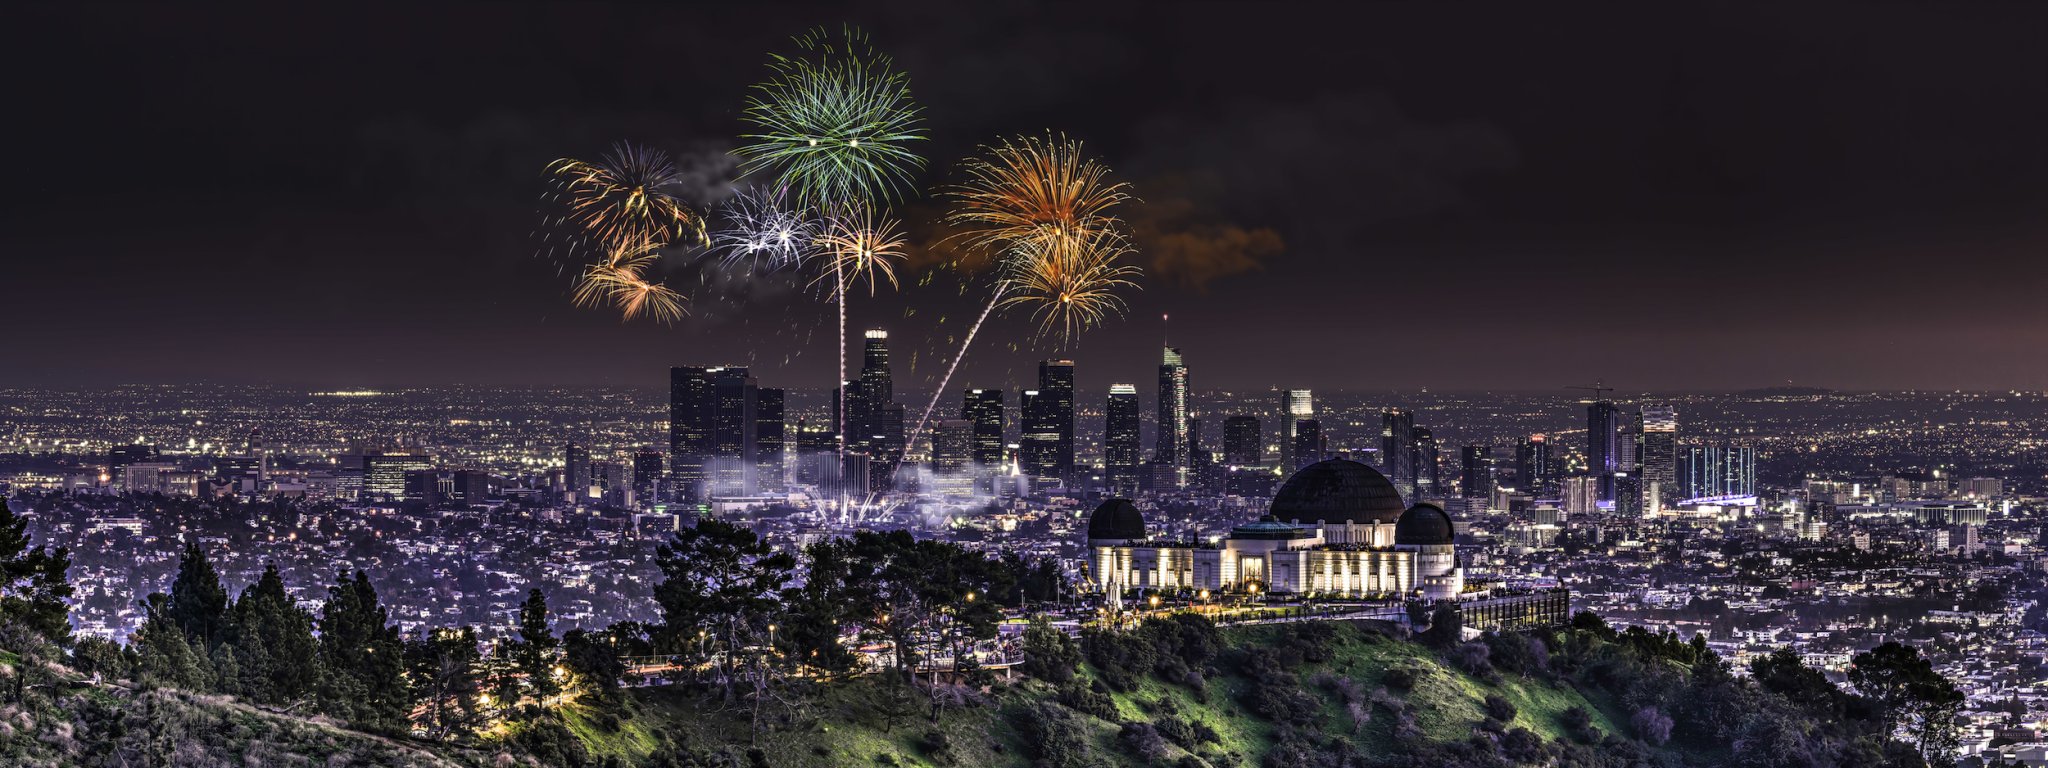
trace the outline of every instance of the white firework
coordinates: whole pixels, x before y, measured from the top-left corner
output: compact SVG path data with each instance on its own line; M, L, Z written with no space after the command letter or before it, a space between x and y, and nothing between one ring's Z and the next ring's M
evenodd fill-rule
M728 202L723 212L724 228L712 234L712 250L728 269L746 269L767 272L800 266L817 253L818 224L806 210L785 205L777 192L763 185L739 192Z

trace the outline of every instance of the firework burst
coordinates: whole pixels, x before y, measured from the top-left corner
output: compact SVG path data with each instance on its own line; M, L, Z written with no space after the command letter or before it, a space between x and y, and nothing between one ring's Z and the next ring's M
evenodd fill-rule
M756 187L736 194L723 210L726 227L712 234L712 252L718 254L726 267L756 269L771 271L801 265L816 253L819 225L809 215L808 211L782 205L779 196L764 187Z
M815 246L830 268L829 272L823 270L813 284L822 284L829 275L835 281L833 291L842 304L847 288L863 280L868 282L871 295L879 283L885 279L893 288L897 285L895 262L905 256L907 241L897 222L878 212L871 206L859 206L841 214L829 217L815 240Z
M922 167L923 159L908 146L925 138L920 111L911 98L906 75L892 70L892 60L874 50L864 34L850 26L834 37L819 27L794 39L802 52L793 56L772 55L769 80L756 85L742 116L757 131L742 136L748 143L738 148L742 174L771 171L803 207L822 207L859 200L888 200L911 185L911 172Z
M644 315L664 323L680 319L685 313L682 296L660 283L647 278L647 272L659 259L661 244L645 237L637 237L612 245L604 261L588 266L579 279L573 299L577 306L597 306L609 304L619 311L623 319L628 320Z
M1083 156L1080 142L1048 136L1043 138L1023 136L984 148L983 155L969 159L963 166L967 180L945 192L954 204L945 221L961 229L957 236L972 251L1002 251L1044 238L1088 234L1117 225L1112 209L1131 198L1127 183L1108 181L1108 168Z
M670 158L661 151L620 143L596 162L564 158L551 163L546 170L553 177L554 195L568 207L566 217L609 248L613 244L642 240L667 243L693 230L702 237L702 222L679 196L682 178Z
M1099 229L1092 232L1037 238L1020 243L1002 263L1009 295L1001 299L998 306L1030 306L1041 335L1057 335L1062 345L1070 343L1075 335L1123 312L1126 303L1115 293L1122 288L1135 288L1140 269L1118 261L1135 252L1123 235L1112 229Z

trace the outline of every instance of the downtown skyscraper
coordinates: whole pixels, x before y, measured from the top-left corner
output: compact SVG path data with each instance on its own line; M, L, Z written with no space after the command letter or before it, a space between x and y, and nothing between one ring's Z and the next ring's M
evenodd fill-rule
M1258 466L1263 458L1263 437L1259 420L1256 416L1239 415L1226 418L1223 424L1223 447L1226 465L1238 467Z
M1628 470L1621 465L1621 413L1610 401L1599 400L1589 404L1587 411L1587 472L1597 480L1599 501L1610 502L1615 500L1615 476Z
M1386 477L1405 495L1412 496L1416 494L1417 461L1415 446L1415 426L1412 412L1404 409L1388 408L1382 413L1381 468Z
M687 504L702 501L714 494L757 494L765 467L775 475L770 481L779 484L785 432L782 389L761 389L744 366L680 366L671 368L670 407L670 477L676 500ZM767 393L764 413L762 392Z
M1678 433L1678 418L1675 408L1667 405L1650 405L1642 408L1638 421L1640 428L1637 455L1640 463L1639 478L1644 499L1643 508L1644 513L1657 513L1674 500L1678 489L1676 478L1676 449Z
M1105 409L1104 446L1105 450L1104 479L1111 494L1124 497L1133 497L1138 491L1141 444L1140 433L1140 416L1141 410L1136 387L1130 384L1113 384L1110 390Z
M1183 468L1189 466L1192 459L1190 445L1189 420L1189 375L1180 350L1169 346L1163 348L1162 361L1158 369L1157 432L1154 460L1159 464Z
M1289 389L1281 392L1277 406L1280 431L1280 466L1290 473L1297 465L1295 458L1295 440L1298 422L1315 418L1312 391L1305 389Z
M964 393L961 417L972 423L971 453L973 462L982 467L997 467L1003 463L1005 443L1004 391L999 389L969 389Z
M1038 389L1025 391L1021 403L1023 414L1023 433L1020 447L1024 472L1034 476L1069 481L1073 479L1074 459L1075 383L1074 364L1071 360L1049 360L1040 362Z

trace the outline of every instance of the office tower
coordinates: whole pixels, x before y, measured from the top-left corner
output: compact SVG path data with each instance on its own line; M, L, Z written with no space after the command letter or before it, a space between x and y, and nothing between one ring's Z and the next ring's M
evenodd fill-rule
M1028 426L1050 441L1041 467L1051 470L1040 476L1055 477L1070 483L1074 478L1075 370L1072 360L1049 360L1041 362L1039 369L1038 403L1040 422L1036 427Z
M1411 456L1410 461L1414 474L1414 493L1416 497L1426 499L1441 498L1445 490L1441 478L1440 445L1428 428L1416 427L1411 430Z
M1240 416L1228 417L1223 423L1225 463L1232 466L1247 467L1258 465L1262 459L1262 438L1260 421L1256 416Z
M953 477L965 474L974 467L973 450L975 423L967 419L948 419L939 421L934 425L933 439L932 468L934 475L941 477Z
M392 500L404 498L406 489L406 472L434 469L433 464L426 456L415 454L388 454L374 453L363 456L364 467L363 496L374 499Z
M688 503L702 500L709 495L707 463L713 452L713 417L717 409L712 386L712 372L717 369L698 366L671 367L670 414L670 468L671 492L675 500Z
M1058 434L1052 406L1053 397L1043 396L1039 390L1032 389L1021 392L1020 405L1022 426L1019 447L1019 469L1024 474L1036 477L1050 477L1056 475L1058 468L1056 457Z
M111 482L121 482L124 477L124 470L128 465L154 461L158 455L156 446L144 444L130 444L110 447L108 454L108 476Z
M1179 348L1163 347L1162 364L1158 368L1157 434L1154 461L1160 464L1183 467L1190 465L1191 456L1187 426L1190 415L1188 373Z
M848 448L863 452L880 459L883 473L893 466L905 448L902 408L893 401L893 383L888 345L888 331L879 329L871 329L865 333L863 364L857 380L846 385L844 422Z
M757 423L758 385L746 367L732 366L712 370L712 379L714 404L712 451L710 462L710 480L713 491L722 494L753 495L756 491Z
M1490 446L1472 445L1462 448L1462 497L1469 499L1486 499L1491 497L1494 485L1493 464Z
M1685 446L1678 451L1676 481L1684 499L1706 499L1729 496L1753 496L1756 492L1756 455L1753 446L1722 444L1696 444Z
M1290 389L1281 392L1278 406L1280 463L1282 470L1290 472L1299 465L1294 459L1295 425L1302 420L1315 418L1312 393L1306 389Z
M1294 435L1292 456L1296 469L1320 462L1326 457L1326 440L1319 421L1315 419L1300 419L1295 422L1293 430Z
M820 486L827 494L835 493L840 474L835 431L829 423L809 422L799 419L794 431L796 454L794 478L797 483Z
M636 452L633 461L633 487L637 503L643 507L663 502L661 493L664 458L661 452L650 448Z
M1203 422L1199 416L1191 415L1187 421L1189 467L1197 466L1209 463L1211 457L1207 455L1202 436Z
M1624 472L1628 469L1620 464L1620 412L1612 403L1602 400L1591 403L1588 408L1587 456L1588 462L1588 472L1599 480L1601 501L1613 501L1613 476L1618 472Z
M1677 415L1674 408L1664 405L1645 406L1640 413L1639 481L1644 495L1644 511L1650 513L1660 512L1672 499L1677 490L1676 477L1676 443L1678 428Z
M1598 509L1599 479L1592 476L1562 477L1561 499L1563 508L1567 515L1573 517L1594 514Z
M592 479L590 468L590 460L587 449L572 441L564 447L564 472L567 491L567 499L571 501L582 501L588 494Z
M1005 423L1003 389L970 389L965 392L962 417L973 423L972 459L975 464L984 467L997 467L1003 463Z
M1544 434L1533 434L1517 445L1515 472L1519 490L1538 495L1548 493L1550 485L1550 462L1549 445Z
M762 492L783 491L786 486L785 459L787 436L785 421L785 390L778 388L758 388L755 392L755 407L754 411L756 484Z
M1388 408L1382 415L1381 467L1385 476L1404 494L1412 495L1416 492L1415 427L1412 412L1402 409Z
M1115 384L1111 386L1105 410L1105 459L1104 468L1106 484L1113 495L1131 497L1137 493L1141 446L1140 435L1140 404L1135 385Z
M460 469L449 473L449 480L445 485L446 500L458 506L467 507L481 506L488 502L490 479L489 473L480 470ZM658 452L650 452L654 458L655 466L659 468L663 456Z

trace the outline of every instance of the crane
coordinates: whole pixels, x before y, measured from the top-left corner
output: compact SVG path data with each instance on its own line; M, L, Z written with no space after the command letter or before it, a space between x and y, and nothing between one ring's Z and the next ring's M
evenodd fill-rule
M1585 390L1594 392L1594 401L1602 401L1606 400L1606 393L1614 391L1614 388L1604 386L1604 382L1596 381L1596 384L1592 386L1582 386L1584 385L1573 386L1569 385L1563 388L1570 389Z

